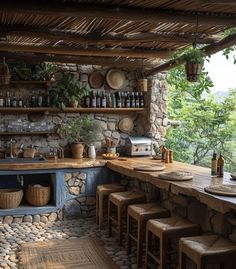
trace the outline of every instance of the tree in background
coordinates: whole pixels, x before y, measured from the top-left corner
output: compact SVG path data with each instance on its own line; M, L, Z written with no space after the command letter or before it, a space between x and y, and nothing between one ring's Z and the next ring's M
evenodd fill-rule
M175 128L169 127L167 134L167 142L168 146L173 148L176 160L202 166L209 166L213 151L221 152L225 158L225 171L236 171L236 90L231 90L228 96L223 100L217 101L214 96L210 94L210 89L213 85L212 81L207 76L207 72L202 72L199 82L195 84L187 82L185 76L185 72L183 66L170 70L168 77L169 89L168 108L169 118L175 120L181 120L181 126Z

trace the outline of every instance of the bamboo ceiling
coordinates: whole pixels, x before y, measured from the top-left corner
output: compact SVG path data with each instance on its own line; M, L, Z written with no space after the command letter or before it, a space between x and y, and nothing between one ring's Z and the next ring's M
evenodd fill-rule
M48 0L10 1L2 0L0 11L0 56L4 56L8 59L22 59L36 61L52 60L56 61L73 62L92 64L124 66L136 68L140 67L151 68L163 60L167 60L174 51L190 46L193 42L208 45L217 43L222 37L221 35L223 31L236 25L236 0L197 0L193 1L183 0L89 0Z

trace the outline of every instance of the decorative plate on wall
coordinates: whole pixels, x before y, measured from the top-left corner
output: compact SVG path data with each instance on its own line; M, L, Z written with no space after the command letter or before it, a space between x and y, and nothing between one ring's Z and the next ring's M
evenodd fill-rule
M106 80L109 87L115 90L119 90L122 89L125 83L125 75L123 71L116 69L111 69L107 72L106 76Z
M118 127L121 132L129 134L131 133L134 127L134 124L132 119L128 117L121 119L118 124Z
M99 71L95 71L91 73L90 72L89 79L89 83L91 88L97 89L101 88L104 84L104 77Z

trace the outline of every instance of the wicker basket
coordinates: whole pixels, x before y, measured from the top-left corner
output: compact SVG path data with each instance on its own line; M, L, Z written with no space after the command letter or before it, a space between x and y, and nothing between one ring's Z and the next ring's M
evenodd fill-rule
M0 189L0 208L5 209L9 209L18 207L20 205L23 195L23 191L19 189Z
M50 186L33 185L29 184L26 190L26 201L30 204L34 206L42 206L47 205L50 199L51 194L51 190Z
M4 85L8 85L10 82L10 77L11 79L10 72L8 66L5 62L5 58L3 58L3 63L0 63L0 84Z

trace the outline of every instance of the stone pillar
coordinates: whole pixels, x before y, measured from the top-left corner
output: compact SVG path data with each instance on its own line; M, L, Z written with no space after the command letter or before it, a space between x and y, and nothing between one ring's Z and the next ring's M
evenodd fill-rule
M147 110L145 116L145 133L152 137L160 146L165 139L167 127L168 120L167 115L167 83L166 79L167 77L167 73L160 73L153 77L149 78L148 83L148 92L146 95L146 101L145 99Z

